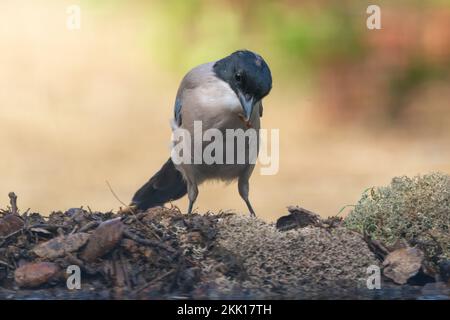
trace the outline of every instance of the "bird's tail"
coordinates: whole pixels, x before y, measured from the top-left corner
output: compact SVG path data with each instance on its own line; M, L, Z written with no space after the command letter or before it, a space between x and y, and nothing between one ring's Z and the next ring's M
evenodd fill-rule
M136 192L132 199L131 205L140 210L145 210L157 206L163 205L169 201L176 200L184 196L187 192L187 185L181 173L175 167L170 157L160 170L146 183Z

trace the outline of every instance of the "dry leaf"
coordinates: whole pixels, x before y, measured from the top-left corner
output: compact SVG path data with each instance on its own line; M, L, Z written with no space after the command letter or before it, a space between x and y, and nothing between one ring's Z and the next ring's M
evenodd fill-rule
M123 234L124 226L119 217L101 223L90 237L88 243L81 256L83 260L89 261L93 261L98 258L106 254L114 248L118 244L121 239Z
M10 234L21 229L23 227L24 223L22 219L17 215L13 214L9 214L0 219L0 237L9 235Z
M88 240L90 236L88 233L77 233L64 236L60 236L53 239L40 244L34 247L32 251L40 257L45 258L51 259L64 256L68 253L75 252L85 244Z
M59 267L55 264L50 262L40 262L36 263L29 263L22 266L15 270L14 276L17 284L21 287L36 287L41 285L55 278L60 271Z
M391 279L398 284L405 284L408 280L410 278L417 274L421 267L424 256L422 251L414 247L409 247L396 250L390 253L385 259L383 263L384 268L383 273L385 276Z

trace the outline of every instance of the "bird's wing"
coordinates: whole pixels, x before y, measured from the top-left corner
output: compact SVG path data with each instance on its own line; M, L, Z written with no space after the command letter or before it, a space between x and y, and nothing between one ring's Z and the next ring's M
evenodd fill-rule
M177 97L175 102L174 111L174 115L175 123L179 126L181 126L182 122L181 111L182 104L181 101L181 97Z

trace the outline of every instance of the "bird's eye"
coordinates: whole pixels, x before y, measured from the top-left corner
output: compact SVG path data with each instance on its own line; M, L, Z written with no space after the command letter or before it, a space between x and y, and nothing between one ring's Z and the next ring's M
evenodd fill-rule
M240 73L236 73L235 75L235 79L237 82L241 82L242 78L241 74Z

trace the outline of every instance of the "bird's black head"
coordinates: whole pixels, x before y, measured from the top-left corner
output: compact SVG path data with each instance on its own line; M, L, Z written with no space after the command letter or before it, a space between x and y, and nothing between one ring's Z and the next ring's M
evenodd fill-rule
M271 72L267 64L261 56L250 51L242 50L237 51L226 57L218 61L214 64L213 69L217 77L227 82L239 98L243 108L246 120L249 120L253 110L253 106L263 98L268 95L272 87L272 81Z

